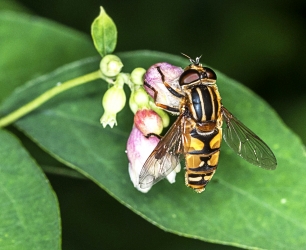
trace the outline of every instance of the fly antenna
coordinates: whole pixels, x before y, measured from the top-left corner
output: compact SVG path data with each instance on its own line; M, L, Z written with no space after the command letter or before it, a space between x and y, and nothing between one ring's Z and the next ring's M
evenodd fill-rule
M198 57L196 57L195 64L198 65L199 65L200 61L200 58L203 56L201 55Z
M193 59L189 56L181 52L182 55L188 58L191 63L197 65L199 65L200 61L200 59L202 56L202 55L198 57L197 56L195 60Z

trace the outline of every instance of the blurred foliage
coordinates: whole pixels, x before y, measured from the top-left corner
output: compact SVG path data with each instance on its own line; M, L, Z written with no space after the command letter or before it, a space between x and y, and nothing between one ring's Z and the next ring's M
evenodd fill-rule
M235 79L245 84L265 99L275 108L286 123L306 142L306 132L305 127L306 113L301 111L306 105L301 100L298 105L291 105L297 100L306 99L305 89L306 75L302 72L305 66L306 20L306 2L302 0L296 0L266 1L262 0L247 2L242 0L228 1L208 1L194 0L188 1L158 0L149 3L141 0L119 1L95 0L86 1L60 0L51 1L43 0L39 1L21 0L20 2L34 13L57 21L82 31L89 35L91 22L96 17L100 4L104 7L115 22L119 31L117 51L125 51L143 49L149 49L176 54L183 52L193 57L203 54L202 61Z
M246 2L242 0L228 1L207 1L195 0L187 1L159 0L149 2L137 0L123 1L89 0L85 2L76 0L54 1L42 1L20 0L24 8L19 5L14 6L14 1L0 1L0 7L10 8L18 11L26 9L30 12L59 22L90 35L90 25L99 12L99 6L103 5L116 24L119 32L118 37L118 43L116 51L126 51L138 49L151 49L176 54L183 52L193 57L203 54L203 62L237 80L242 82L261 96L274 107L285 122L306 142L306 132L305 127L306 115L304 111L306 103L305 84L306 76L303 72L306 53L305 47L306 37L305 27L306 21L306 2L301 0L264 1ZM181 238L177 236L165 233L146 222L116 202L91 183L73 180L64 180L60 178L52 177L51 181L58 195L64 220L63 225L63 243L64 249L100 249L99 242L103 242L108 249L124 248L118 240L112 245L113 237L101 239L95 232L89 232L89 227L85 224L93 221L105 230L105 235L112 234L126 235L126 240L131 239L133 243L137 243L137 237L148 237L148 244L159 246L156 242L161 242L160 249L174 248L174 243L180 242L178 249L185 249L196 241ZM101 210L101 217L95 218L100 213L94 208L101 207L103 203L107 211L116 211L119 218L123 219L120 229L113 227L122 221L115 223L111 213L107 216ZM205 244L200 242L197 248L217 249L217 245ZM84 219L84 215L90 216L90 212L94 215L89 218ZM74 190L76 185L80 187L78 191Z

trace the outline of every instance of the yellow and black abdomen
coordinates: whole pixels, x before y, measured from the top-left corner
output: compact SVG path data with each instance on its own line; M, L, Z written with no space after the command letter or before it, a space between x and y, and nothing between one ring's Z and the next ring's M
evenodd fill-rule
M194 189L195 191L200 192L204 191L205 187L211 179L217 168L219 157L220 148L222 137L222 128L215 127L214 131L201 133L195 128L190 131L190 136L189 141L190 143L189 148L185 156L186 160L186 170L185 179L186 185Z

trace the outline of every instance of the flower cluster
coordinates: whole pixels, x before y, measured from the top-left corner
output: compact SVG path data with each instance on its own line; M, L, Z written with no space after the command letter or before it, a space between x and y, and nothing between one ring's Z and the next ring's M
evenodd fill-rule
M169 115L163 110L158 108L154 103L164 103L165 105L178 106L179 101L173 97L164 85L162 77L159 71L163 72L165 81L174 87L178 87L178 79L183 70L166 63L161 63L154 65L147 71L142 68L135 68L130 74L121 72L123 65L119 57L112 54L116 46L117 38L117 30L115 25L111 18L106 14L105 10L101 7L99 16L93 22L91 28L91 33L95 47L102 57L100 64L100 73L101 78L108 82L110 86L103 96L102 103L104 109L104 113L100 120L104 128L108 125L112 128L117 124L117 114L125 107L127 98L124 89L125 84L130 88L131 94L129 100L129 104L130 108L135 115L134 119L134 123L127 145L127 154L129 161L129 171L131 179L137 189L143 192L147 192L151 187L144 189L139 188L139 175L146 160L158 143L163 128L169 126ZM168 179L171 183L175 181L175 172L168 175ZM143 80L145 76L145 81L153 88L144 87Z
M159 136L162 132L163 128L169 126L169 118L168 114L156 106L154 102L177 107L180 100L171 94L167 89L163 83L161 72L163 73L165 81L175 88L179 88L178 81L179 77L182 73L183 69L171 65L167 63L159 63L152 66L146 71L142 68L136 68L129 74L120 72L123 65L119 58L113 55L108 55L103 58L100 65L100 68L103 75L114 78L112 85L106 92L103 97L102 103L104 109L104 113L101 119L102 127L117 125L116 114L122 110L126 103L126 96L123 88L126 83L131 91L129 102L130 108L134 114L134 123L128 140L126 153L129 161L129 172L131 180L136 188L143 193L147 192L152 187L140 188L139 183L139 176L142 168L145 162L160 140ZM176 172L174 171L167 176L168 181L171 183L175 182L175 178ZM144 80L148 83L149 87L143 84Z

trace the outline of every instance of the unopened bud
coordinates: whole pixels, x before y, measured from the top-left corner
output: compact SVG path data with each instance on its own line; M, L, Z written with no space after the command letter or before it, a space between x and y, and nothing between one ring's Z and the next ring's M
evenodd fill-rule
M149 96L143 87L137 87L137 89L133 91L132 91L129 102L130 108L134 114L135 113L136 113L138 109L149 108Z
M103 57L100 63L100 69L103 75L107 76L108 77L114 77L119 74L123 66L122 62L121 62L120 58L114 55L105 55L107 56Z
M134 84L139 85L143 85L143 77L146 72L147 71L143 68L135 68L131 73L131 80Z
M103 107L104 109L104 113L100 120L101 124L102 123L103 127L106 127L108 124L111 128L112 127L117 124L116 118L116 114L121 111L124 107L126 102L126 96L122 86L114 85L114 86L107 90L103 97L102 102Z

